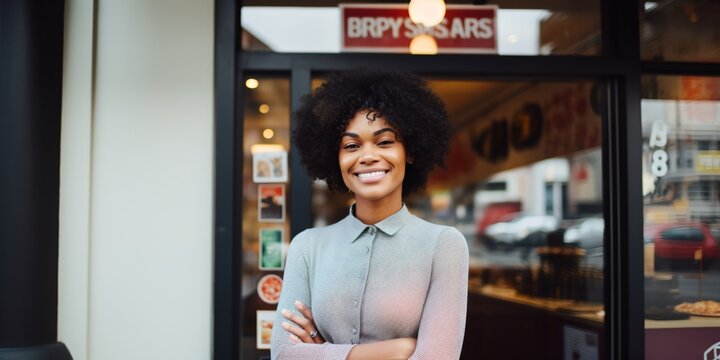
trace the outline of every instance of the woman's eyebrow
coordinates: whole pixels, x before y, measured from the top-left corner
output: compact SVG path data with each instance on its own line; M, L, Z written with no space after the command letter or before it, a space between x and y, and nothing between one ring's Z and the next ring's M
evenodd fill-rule
M344 132L341 134L341 138L346 136L354 138L359 138L359 135L356 133L348 132Z
M378 130L373 133L373 136L377 136L385 132L391 132L397 136L397 132L391 128L385 128Z
M397 132L391 128L384 128L379 130L378 130L373 133L373 136L377 136L383 133L387 132L391 132L397 136ZM344 132L341 134L341 138L346 136L354 138L359 138L359 136L357 133L349 132Z

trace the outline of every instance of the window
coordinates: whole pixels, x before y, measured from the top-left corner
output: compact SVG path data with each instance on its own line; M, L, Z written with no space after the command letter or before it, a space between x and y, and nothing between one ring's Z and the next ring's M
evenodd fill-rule
M289 168L286 164L286 155L290 145L290 83L288 75L246 75L243 80L244 92L243 125L243 149L242 188L237 190L243 193L242 214L242 232L241 243L243 255L241 273L243 343L253 346L242 346L243 358L258 358L260 354L269 356L268 350L257 350L255 347L269 349L269 335L282 281L285 254L289 243L291 215L288 204L290 188L287 183L290 179Z
M641 22L640 26L641 46L641 57L645 60L682 61L705 62L716 62L720 61L720 8L720 2L709 0L678 0L674 1L660 0L640 0L641 8Z
M659 235L666 240L679 241L700 241L704 240L705 236L703 232L696 228L688 227L682 227L678 228L674 228L664 231Z
M709 181L700 181L698 182L693 182L688 185L688 196L689 200L694 200L709 201L711 198L711 187L712 183Z
M575 1L491 0L479 2L485 5L496 5L498 9L496 21L497 54L502 55L599 55L601 51L600 20L600 0ZM338 2L330 1L313 2L305 1L268 1L256 0L243 2L241 17L242 25L242 49L249 51L332 53L341 52L341 15ZM445 1L448 6L477 4L478 2L467 0ZM368 4L374 1L357 0L341 2L349 4ZM383 4L407 5L408 1L388 1ZM391 50L391 52L410 52L408 48Z
M720 78L710 77L648 75L643 77L643 98L641 104L643 144L643 185L645 240L644 245L646 358L684 358L703 351L717 341L720 318L695 306L720 302L720 253L718 239L711 234L720 234L720 203L717 192L720 182L720 152L716 148L720 133ZM712 7L714 3L679 1L675 2L658 2L659 6L680 9L682 4L701 4ZM674 153L678 155L678 162L688 165L675 167L667 166ZM664 345L668 335L676 339L672 345ZM689 339L703 339L691 346ZM681 12L676 15L683 18L687 13ZM679 28L680 33L688 29Z

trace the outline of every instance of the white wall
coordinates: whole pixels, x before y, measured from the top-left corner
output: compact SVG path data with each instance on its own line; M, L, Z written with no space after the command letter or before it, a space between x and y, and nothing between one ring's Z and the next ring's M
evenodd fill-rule
M61 163L61 185L58 338L65 342L76 360L211 359L212 319L213 111L213 0L67 0ZM93 6L97 6L95 47L92 42Z

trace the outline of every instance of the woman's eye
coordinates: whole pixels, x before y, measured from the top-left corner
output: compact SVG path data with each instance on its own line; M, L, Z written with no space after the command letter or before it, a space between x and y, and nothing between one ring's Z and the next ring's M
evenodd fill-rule
M356 144L347 144L343 146L343 149L350 150L354 150L360 147Z
M378 145L383 146L390 145L394 144L394 141L390 140L383 140L378 143Z

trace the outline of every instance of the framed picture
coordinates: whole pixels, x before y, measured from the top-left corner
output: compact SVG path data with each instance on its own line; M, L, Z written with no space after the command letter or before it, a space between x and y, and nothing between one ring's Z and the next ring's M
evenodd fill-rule
M258 222L285 222L285 185L281 184L269 184L267 185L258 185Z
M259 256L258 265L261 270L284 270L284 250L285 246L284 241L284 232L282 228L264 228L259 230Z
M282 151L280 152L270 152L253 154L253 181L256 183L286 183L288 179L287 151Z
M258 295L262 301L268 304L277 304L281 293L283 280L280 276L273 274L269 274L262 277L258 282L257 287L257 291Z
M257 324L257 336L256 334L257 342L257 349L271 349L271 336L275 318L276 311L259 310L256 312Z

